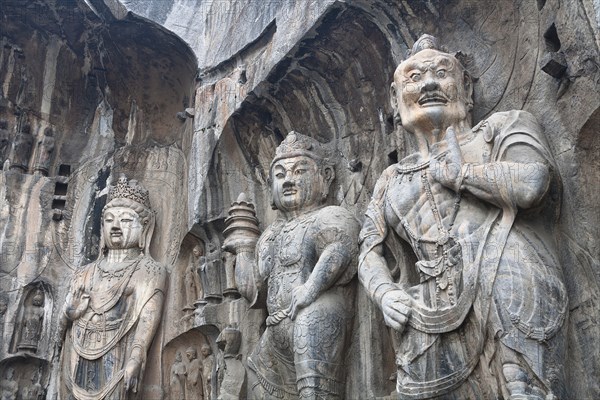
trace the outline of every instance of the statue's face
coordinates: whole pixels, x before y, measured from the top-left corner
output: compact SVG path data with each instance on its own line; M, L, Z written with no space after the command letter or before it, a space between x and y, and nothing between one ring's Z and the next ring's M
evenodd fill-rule
M325 188L325 181L317 164L312 158L305 156L297 156L279 160L272 165L272 191L274 203L277 208L282 211L296 211L311 207L319 204L323 195Z
M143 225L138 214L133 209L126 207L112 207L105 210L103 216L103 233L106 245L110 249L126 249L138 247L143 233Z
M187 350L186 352L186 356L189 361L191 361L195 359L196 357L196 352L193 350Z
M204 357L205 357L209 356L212 352L209 346L204 346L201 348L201 352Z
M456 59L451 55L435 50L428 49L420 52L401 63L394 74L394 83L392 87L392 103L399 111L403 126L409 131L422 130L444 129L467 119L469 115L469 99L471 95L471 82Z

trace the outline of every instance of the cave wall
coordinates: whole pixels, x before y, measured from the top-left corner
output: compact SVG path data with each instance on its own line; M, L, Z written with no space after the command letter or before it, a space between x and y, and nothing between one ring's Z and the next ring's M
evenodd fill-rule
M230 323L238 323L243 336L241 352L246 357L258 339L264 315L234 296L223 295L222 246L226 213L241 191L254 203L262 230L274 219L267 179L274 150L289 131L296 130L326 143L336 156L336 179L328 202L348 208L360 221L381 171L411 151L412 139L394 128L389 93L393 71L422 32L437 35L450 50L464 53L475 82L474 124L499 110L522 109L533 113L543 126L563 184L561 215L557 223L557 236L570 299L569 356L565 363L572 399L598 397L600 280L600 209L595 197L600 183L598 132L600 113L599 29L600 9L593 1L567 2L557 0L478 2L456 0L445 2L367 0L339 1L190 1L62 1L4 2L1 7L0 97L0 163L10 158L16 139L28 131L32 141L25 170L4 165L0 179L0 248L2 253L0 301L7 306L1 321L0 364L37 377L50 394L56 392L57 366L52 338L72 271L98 257L99 215L106 200L107 187L122 173L141 181L149 190L159 217L151 252L171 273L163 320L149 357L156 361L147 369L145 387L147 398L162 398L168 385L166 378L178 348L208 343L218 356L217 337ZM394 355L381 315L362 290L358 290L352 343L348 347L347 392L370 398L383 397L393 392ZM31 362L10 348L11 335L19 328L19 309L32 283L44 284L53 299L44 303L47 329ZM214 284L220 295L190 311L181 289L196 246L200 246L220 282ZM33 171L47 128L53 131L54 143L47 174Z

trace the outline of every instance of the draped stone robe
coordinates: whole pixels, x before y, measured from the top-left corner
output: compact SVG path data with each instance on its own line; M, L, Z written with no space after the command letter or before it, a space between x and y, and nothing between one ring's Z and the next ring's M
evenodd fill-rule
M167 274L166 269L150 257L140 255L140 258L126 269L122 275L109 278L101 278L98 266L99 261L86 265L75 275L71 284L71 290L83 286L90 295L90 302L88 308L80 318L73 321L67 332L62 357L63 392L79 400L136 398L136 393L126 393L124 387L124 369L134 347L141 345L134 342L139 321L144 309L151 300L161 304L165 293ZM150 344L144 343L141 349L144 357L138 382L138 389L142 382L146 353ZM161 312L160 306L155 312L154 318L160 318Z
M543 199L538 199L537 206L529 210L519 210L512 204L510 183L501 176L489 176L498 180L499 197L506 200L501 209L463 190L460 197L453 191L432 180L427 164L418 168L417 155L412 155L385 170L376 186L361 233L362 242L360 272L361 280L373 298L383 279L392 280L392 272L379 270L361 261L373 248L399 238L409 242L419 261L413 266L400 264L393 266L401 275L397 284L412 297L412 308L406 329L398 338L396 351L398 371L397 389L401 399L423 399L441 396L445 399L482 398L506 396L499 357L495 357L497 340L520 355L522 361L547 388L561 397L564 391L556 369L562 356L564 335L560 332L566 314L567 298L553 239L542 225L556 203L556 189L552 184ZM468 137L458 138L465 163L484 164L505 161L523 164L522 178L526 179L532 173L526 167L535 168L536 161L553 168L552 159L540 135L541 130L533 116L520 110L496 114L476 126ZM437 211L451 239L441 245L439 224L434 216ZM407 278L416 274L420 278L416 281Z

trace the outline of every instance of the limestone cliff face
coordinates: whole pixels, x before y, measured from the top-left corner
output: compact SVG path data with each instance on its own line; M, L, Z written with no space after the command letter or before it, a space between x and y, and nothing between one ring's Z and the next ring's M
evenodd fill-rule
M242 300L211 300L202 315L181 309L188 303L182 292L189 263L200 263L193 249L201 246L210 280L203 285L223 291L226 279L220 250L228 207L244 191L254 204L263 230L274 218L267 180L275 148L292 129L327 143L336 158L336 176L329 202L348 208L361 220L377 178L386 167L408 153L412 138L394 132L389 90L394 69L421 33L437 35L450 51L462 51L475 81L474 124L499 110L522 109L533 113L543 125L563 183L561 214L557 223L558 239L570 299L569 358L564 364L573 398L599 398L600 276L600 209L596 198L599 186L600 142L596 137L600 119L600 10L595 2L522 1L476 2L458 0L447 2L365 0L203 1L178 0L78 0L70 1L4 2L0 7L0 163L4 163L0 183L0 303L7 307L0 317L0 366L20 370L22 386L37 372L40 385L56 393L57 367L53 342L71 271L97 257L100 213L106 198L106 187L123 172L147 185L159 215L151 251L154 257L167 265L172 275L164 320L155 340L145 384L149 398L161 398L178 348L207 342L217 355L216 337L236 318L242 332L241 352L245 357L259 336L262 314L249 312ZM360 393L371 399L391 394L395 385L388 379L395 369L390 340L375 306L359 290L353 339L348 349L347 393ZM20 316L30 293L40 287L46 295L44 325L36 352L25 362L12 343L21 323ZM50 155L48 173L35 173L35 164L46 152ZM54 146L39 144L50 128Z

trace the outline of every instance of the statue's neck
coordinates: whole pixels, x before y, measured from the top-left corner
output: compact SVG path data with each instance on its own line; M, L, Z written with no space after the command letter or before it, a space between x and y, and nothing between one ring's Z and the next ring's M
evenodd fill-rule
M281 211L281 213L286 220L289 221L295 219L320 208L323 207L323 204L316 204L314 205L301 208L303 209L286 211Z
M126 260L130 260L134 259L140 255L141 249L137 248L119 249L108 249L108 251L105 260L106 258L107 263L116 263L123 262Z
M448 127L444 127L439 129L415 129L413 133L416 140L417 147L422 159L428 159L431 157L431 153L437 153L439 149L433 150L442 145L446 138L446 131ZM459 144L463 139L463 138L471 133L471 129L470 124L466 121L462 121L452 126L456 133Z

